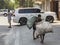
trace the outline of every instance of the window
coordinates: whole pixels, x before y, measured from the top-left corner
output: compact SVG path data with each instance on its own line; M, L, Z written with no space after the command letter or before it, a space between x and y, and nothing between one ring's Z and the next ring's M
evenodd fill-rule
M9 10L5 9L0 9L0 12L7 12Z
M40 13L41 10L39 9L21 9L20 8L19 13Z

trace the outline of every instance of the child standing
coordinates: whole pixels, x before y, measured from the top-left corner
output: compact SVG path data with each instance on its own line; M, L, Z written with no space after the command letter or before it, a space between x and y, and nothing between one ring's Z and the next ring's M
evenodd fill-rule
M41 21L42 21L40 13L37 18L36 19L36 20L33 25L33 40L35 40L36 39L34 35L35 35L36 28L36 24Z
M9 9L8 12L8 19L9 27L7 28L11 28L11 14Z

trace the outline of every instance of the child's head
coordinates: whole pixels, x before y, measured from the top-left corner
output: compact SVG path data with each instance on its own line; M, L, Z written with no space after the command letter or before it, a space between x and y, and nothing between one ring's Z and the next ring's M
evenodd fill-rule
M40 13L38 16L39 17L41 17Z
M41 15L39 14L37 19L39 23L41 20L42 22L41 18Z
M9 8L8 11L9 12L10 12Z

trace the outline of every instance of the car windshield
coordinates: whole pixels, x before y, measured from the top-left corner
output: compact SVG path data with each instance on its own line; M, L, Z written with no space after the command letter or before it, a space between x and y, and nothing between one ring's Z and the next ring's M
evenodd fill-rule
M40 13L41 10L39 9L21 9L20 8L19 13Z

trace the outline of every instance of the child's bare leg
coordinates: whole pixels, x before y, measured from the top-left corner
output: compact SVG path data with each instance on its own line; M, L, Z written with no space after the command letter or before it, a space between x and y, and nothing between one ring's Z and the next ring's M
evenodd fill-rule
M39 38L40 35L39 34L35 37L38 38Z
M43 34L43 40L44 42L44 38L45 34Z
M41 43L43 43L43 35L40 35Z
M44 42L44 38L45 34L41 34L43 35L40 35L41 41L42 44Z
M35 30L33 30L33 41L35 38Z
M11 26L11 21L10 23L10 28Z
M11 20L9 20L8 24L9 22L9 28L11 28Z

